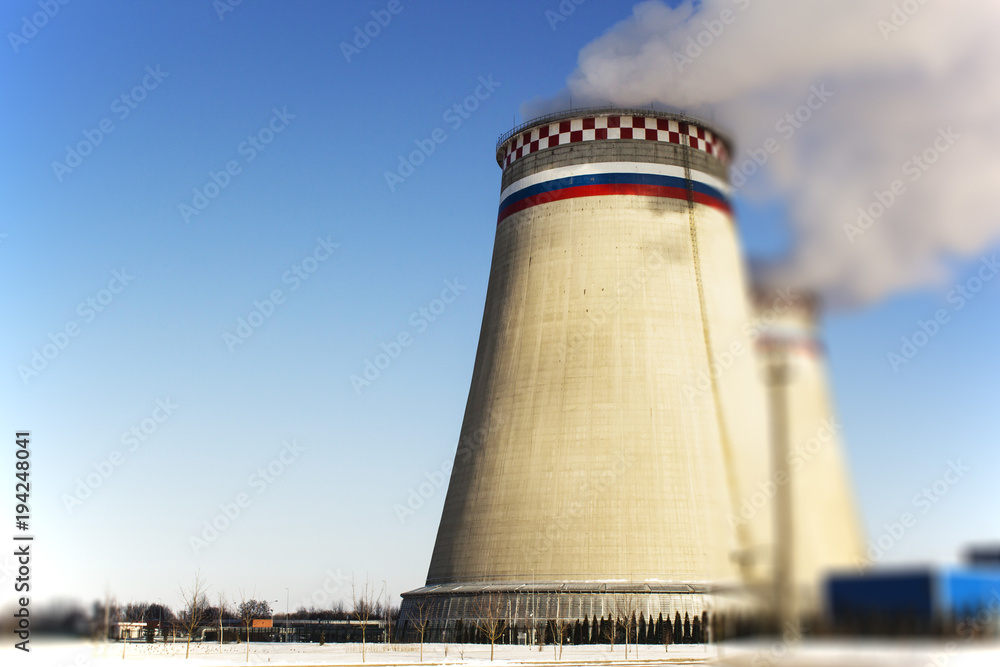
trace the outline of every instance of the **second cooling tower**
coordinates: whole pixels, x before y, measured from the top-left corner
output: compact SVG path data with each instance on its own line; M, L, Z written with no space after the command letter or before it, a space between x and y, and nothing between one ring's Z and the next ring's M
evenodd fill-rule
M766 512L748 522L733 522L733 513L755 482L768 476L766 405L753 354L735 353L748 317L742 260L729 207L726 141L704 123L670 113L601 109L542 117L500 138L496 157L503 170L495 245L479 345L456 458L425 587L404 594L403 621L428 613L437 627L475 617L485 595L499 604L511 624L542 619L604 618L625 595L645 618L701 615L727 599L723 592L760 579L767 567L757 555L770 536Z

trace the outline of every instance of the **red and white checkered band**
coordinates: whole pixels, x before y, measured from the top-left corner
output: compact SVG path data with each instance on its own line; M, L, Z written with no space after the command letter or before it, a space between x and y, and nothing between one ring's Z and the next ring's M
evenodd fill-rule
M532 128L510 138L505 145L502 166L505 168L521 157L543 149L585 141L627 139L648 140L688 146L711 154L728 165L728 155L724 142L711 131L689 122L665 118L634 116L600 115L559 121Z

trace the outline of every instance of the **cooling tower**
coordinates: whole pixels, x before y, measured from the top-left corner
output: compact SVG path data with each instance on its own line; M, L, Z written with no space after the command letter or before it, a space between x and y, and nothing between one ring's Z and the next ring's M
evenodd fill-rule
M822 610L821 583L831 570L853 568L863 557L863 541L841 443L842 428L831 407L824 349L818 334L818 299L813 295L799 291L758 289L755 294L756 319L760 333L756 346L767 378L767 364L780 363L785 368L783 386L778 388L783 404L776 413L786 436L787 450L782 468L787 475L785 492L788 503L786 519L790 533L783 558L794 606L802 614L814 614Z
M607 617L623 599L646 618L693 616L739 603L746 583L762 581L770 516L733 521L740 502L769 474L766 402L754 353L734 350L745 338L749 310L742 258L728 200L727 141L704 123L681 115L643 110L598 109L551 115L525 124L499 139L496 158L503 171L495 242L480 339L456 457L425 587L403 594L401 633L419 617L430 616L432 627L445 628L483 613L483 600L498 604L511 625L544 620Z

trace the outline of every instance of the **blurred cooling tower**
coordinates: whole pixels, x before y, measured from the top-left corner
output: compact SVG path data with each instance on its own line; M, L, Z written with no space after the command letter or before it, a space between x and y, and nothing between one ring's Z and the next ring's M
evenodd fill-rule
M500 138L496 157L503 170L496 237L481 334L457 453L425 587L403 594L401 633L418 616L430 615L433 628L475 618L484 596L500 603L512 624L543 619L604 617L624 594L647 619L708 612L742 604L748 588L767 585L771 516L767 510L734 522L740 505L770 473L766 395L754 352L731 353L743 341L750 317L742 256L729 207L726 140L704 123L681 115L643 110L595 109L537 118ZM823 495L816 503L839 502Z
M776 290L759 287L754 291L756 344L764 378L768 378L767 366L780 362L785 370L781 392L783 402L777 418L785 432L787 446L780 469L787 474L787 527L777 529L780 536L787 529L790 538L784 548L790 593L798 613L811 614L821 610L823 601L820 597L822 580L831 570L854 569L864 556L863 540L841 443L842 428L832 409L829 392L824 349L819 337L819 301L814 295L793 290ZM779 507L778 523L782 521Z

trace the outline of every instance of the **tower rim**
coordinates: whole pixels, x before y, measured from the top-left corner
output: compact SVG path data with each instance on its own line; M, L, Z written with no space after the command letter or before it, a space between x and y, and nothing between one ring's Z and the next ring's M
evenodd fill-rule
M726 150L731 154L733 149L733 144L727 132L720 130L717 126L701 117L689 113L680 109L669 110L605 105L606 106L583 107L555 112L535 117L516 126L499 137L496 144L496 159L499 166L503 167L504 149L507 143L519 134L540 125L587 116L619 115L624 116L639 116L651 118L659 118L690 123L710 131L724 144Z

